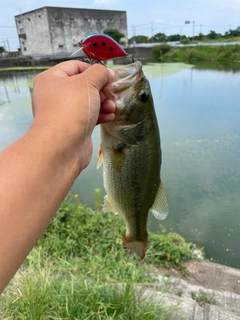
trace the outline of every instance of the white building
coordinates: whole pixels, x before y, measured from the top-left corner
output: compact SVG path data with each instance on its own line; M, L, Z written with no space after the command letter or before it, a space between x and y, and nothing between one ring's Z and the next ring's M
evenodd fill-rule
M104 30L109 29L116 29L126 36L121 40L127 44L128 35L127 34L127 16L126 11L100 10L94 9L69 8L55 7L50 7L46 6L38 9L17 15L15 19L22 55L26 56L30 56L35 59L43 57L57 57L70 55L77 50L77 43L87 35L91 33L98 32L103 33Z

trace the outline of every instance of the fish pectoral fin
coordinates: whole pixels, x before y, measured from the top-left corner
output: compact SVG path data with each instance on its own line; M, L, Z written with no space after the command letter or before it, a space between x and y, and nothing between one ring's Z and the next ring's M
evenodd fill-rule
M156 195L154 202L151 208L150 209L151 213L159 220L161 220L165 219L168 213L168 206L166 194L165 190L162 183L160 182L157 194Z
M140 122L135 124L122 126L121 132L122 130L123 132L126 131L132 130L136 128L142 121Z
M112 212L117 215L118 213L117 211L112 204L107 195L105 195L104 200L103 208L103 212Z
M101 144L100 144L98 152L98 156L97 169L99 169L103 162L103 149Z

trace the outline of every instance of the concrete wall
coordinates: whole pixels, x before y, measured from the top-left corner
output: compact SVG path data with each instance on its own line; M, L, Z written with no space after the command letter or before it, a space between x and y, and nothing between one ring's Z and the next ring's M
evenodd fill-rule
M44 7L39 9L15 16L15 19L21 46L21 51L23 56L32 56L33 58L60 56L70 55L78 49L77 43L89 33L99 32L103 33L104 29L117 29L126 36L123 40L127 45L128 34L127 36L127 20L126 11L99 10L91 9L63 8L55 7Z
M48 19L48 13L46 8L41 8L41 9L29 12L21 15L15 16L15 20L19 37L21 52L23 56L35 56L50 55L52 54L51 41L49 30Z

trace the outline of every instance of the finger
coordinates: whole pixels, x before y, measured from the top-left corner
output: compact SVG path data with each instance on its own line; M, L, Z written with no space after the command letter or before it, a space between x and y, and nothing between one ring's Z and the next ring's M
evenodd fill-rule
M99 114L97 124L102 123L110 122L111 121L115 119L115 114L116 108L115 104L112 100L106 99L102 104L100 109L100 113Z
M110 69L100 64L95 64L91 66L84 72L86 72L88 81L92 83L97 89L99 92L102 88L102 87L108 83L109 83L114 80L114 72Z
M100 112L99 115L98 119L97 124L106 123L113 121L115 118L115 114L113 113L104 113Z
M51 72L56 75L67 77L68 77L79 74L85 71L90 65L86 63L80 61L74 60L70 61L68 61L60 63L55 66L51 68Z
M108 99L106 99L106 101L105 99L101 105L100 112L105 113L115 113L116 109L116 105L115 104L112 100Z

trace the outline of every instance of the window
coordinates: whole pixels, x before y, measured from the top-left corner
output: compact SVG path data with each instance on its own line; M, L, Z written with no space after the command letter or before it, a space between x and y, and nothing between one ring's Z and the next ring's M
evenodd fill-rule
M24 32L24 28L20 28L19 30L20 34L23 34Z
M55 16L54 21L59 22L62 20L58 17L56 17Z
M60 48L63 48L65 46L61 44L62 45L57 46Z
M24 51L27 51L27 49L28 48L24 47Z
M75 43L74 42L73 47L78 47L78 45L79 44Z
M75 21L75 18L70 17L70 19L68 20L72 21L70 22Z
M28 18L28 21L30 21L30 18Z

